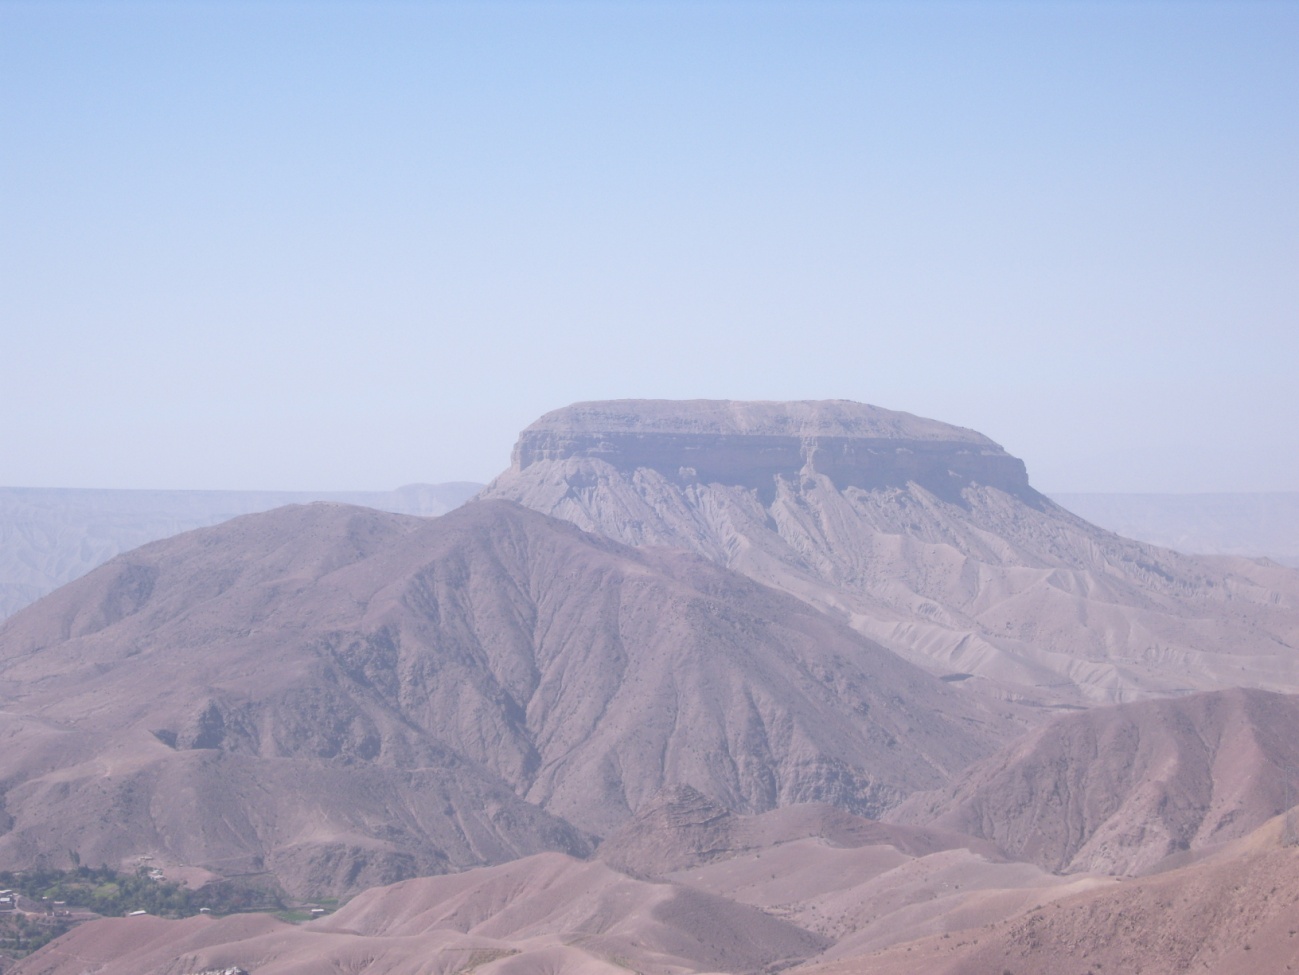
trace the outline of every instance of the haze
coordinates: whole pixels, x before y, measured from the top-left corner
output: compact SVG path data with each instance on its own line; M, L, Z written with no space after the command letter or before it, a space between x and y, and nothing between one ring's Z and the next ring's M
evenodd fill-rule
M1025 460L1042 491L1299 491L1299 403L1293 382L1299 297L1298 6L1282 3L708 3L585 4L25 3L0 2L0 335L1 485L239 489L380 490L415 481L488 480L505 468L517 432L541 413L575 401L625 397L858 400L979 429Z

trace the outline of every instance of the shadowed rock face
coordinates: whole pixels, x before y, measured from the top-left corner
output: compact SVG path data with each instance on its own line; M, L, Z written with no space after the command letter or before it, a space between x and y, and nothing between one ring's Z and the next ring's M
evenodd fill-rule
M803 472L825 475L840 490L850 487L877 489L919 483L938 496L958 501L962 489L974 483L989 485L1035 502L1023 463L985 437L968 430L900 413L843 401L777 404L718 402L626 401L582 404L549 414L522 432L512 456L514 470L522 471L536 463L582 457L597 459L626 474L644 466L666 473L677 472L682 482L697 481L753 488L770 503L776 478L796 478Z
M633 546L684 548L828 611L886 647L974 694L1040 707L1109 703L1242 685L1299 692L1299 573L1242 559L1188 556L1118 537L1067 512L1030 487L1023 464L980 433L938 422L852 402L613 401L579 404L547 414L520 434L511 468L490 484L481 497L511 500Z

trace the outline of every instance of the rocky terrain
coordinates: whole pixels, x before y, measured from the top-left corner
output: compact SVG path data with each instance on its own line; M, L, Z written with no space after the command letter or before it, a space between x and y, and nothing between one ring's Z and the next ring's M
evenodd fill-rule
M17 972L57 975L94 969L102 975L146 971L199 972L234 965L259 974L363 969L375 973L455 972L467 966L502 972L598 972L771 971L836 956L836 947L859 952L868 944L890 944L939 929L954 915L968 923L1014 916L1027 906L1084 889L1097 882L1064 881L998 857L985 845L939 831L881 825L822 805L790 807L755 817L735 816L714 805L712 818L729 821L725 833L743 840L713 846L707 864L655 878L615 870L602 858L585 862L552 852L450 876L416 879L361 894L332 916L296 927L266 918L118 919L85 924L17 968ZM622 832L623 840L652 828L664 815L694 818L702 807L699 793L670 789Z
M512 504L479 501L433 521L337 505L291 506L158 542L112 561L0 625L0 778L6 827L0 834L0 860L19 867L52 857L116 864L141 854L227 873L267 870L293 892L340 893L407 876L501 861L546 849L580 854L666 784L693 785L741 812L817 800L876 815L918 789L935 788L1004 738L1006 720L805 604L684 552L636 551Z
M498 975L729 972L997 975L1282 971L1299 964L1299 825L1283 816L1299 790L1299 572L1266 561L1181 554L1106 532L1036 492L1021 461L976 432L856 403L624 402L581 404L545 416L521 435L510 467L477 500L435 520L322 503L245 516L129 551L0 623L0 866L133 863L276 883L293 898L351 897L336 913L297 926L268 916L106 919L82 924L13 968L24 975L352 972Z
M795 403L620 401L582 404L550 413L521 433L510 469L489 485L483 496L512 500L632 545L685 548L836 614L864 634L940 676L976 685L979 693L1045 706L1109 703L1239 685L1299 691L1299 572L1250 560L1181 554L1116 536L1084 521L1033 490L1021 462L978 433L892 411L842 401Z
M804 975L955 975L1135 972L1151 975L1288 971L1299 960L1299 855L1279 818L1197 862L1133 880L1052 877L915 830L910 839L934 850L907 852L887 839L888 831L822 807L792 808L732 824L738 835L768 837L761 849L712 849L707 863L657 879L628 876L604 864L550 853L449 876L416 879L365 892L330 916L296 926L262 914L170 921L148 916L86 923L14 967L9 975L138 975L143 972L191 975L235 969L259 975L294 975L323 971L364 971L373 975L449 975L469 969L494 974L592 975L631 970L662 975L695 971L756 972L788 969Z
M1057 975L1062 972L1098 975L1108 972L1179 975L1190 972L1225 975L1253 972L1280 973L1299 970L1299 848L1283 838L1283 825L1279 818L1199 863L1138 879L1103 886L1032 907L1017 916L986 926L922 939L864 955L795 969L802 975L980 975L1009 972L1013 975Z
M1060 718L964 772L954 784L936 794L915 795L889 816L897 821L931 824L992 841L1007 854L1061 874L1082 871L1130 875L1146 872L1182 851L1203 851L1250 833L1299 799L1299 696L1241 689L1094 709Z
M324 500L419 516L438 516L460 505L482 487L468 482L433 485L411 485L388 492L296 492L109 490L33 488L0 488L0 620L119 554L150 542L201 527L214 525L234 517L287 505Z

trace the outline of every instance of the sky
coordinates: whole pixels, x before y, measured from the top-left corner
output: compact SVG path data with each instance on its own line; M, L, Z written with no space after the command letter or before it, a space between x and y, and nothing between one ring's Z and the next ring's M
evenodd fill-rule
M0 486L198 489L379 490L415 482L486 481L506 468L517 432L543 413L576 401L620 398L851 399L975 428L1025 460L1034 485L1048 492L1299 491L1299 4L1288 2L763 2L156 2L0 2Z

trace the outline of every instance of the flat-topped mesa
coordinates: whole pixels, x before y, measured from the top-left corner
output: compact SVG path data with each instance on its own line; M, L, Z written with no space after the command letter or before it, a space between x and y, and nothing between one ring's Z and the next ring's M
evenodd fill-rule
M883 488L914 482L942 497L955 500L970 483L988 485L1022 497L1037 497L1029 486L1024 463L978 432L903 413L843 400L783 402L624 400L581 403L548 413L523 431L513 451L512 466L517 473L540 461L558 461L583 457L600 460L623 472L649 467L669 476L769 490L775 477L814 473L828 477L838 487Z

